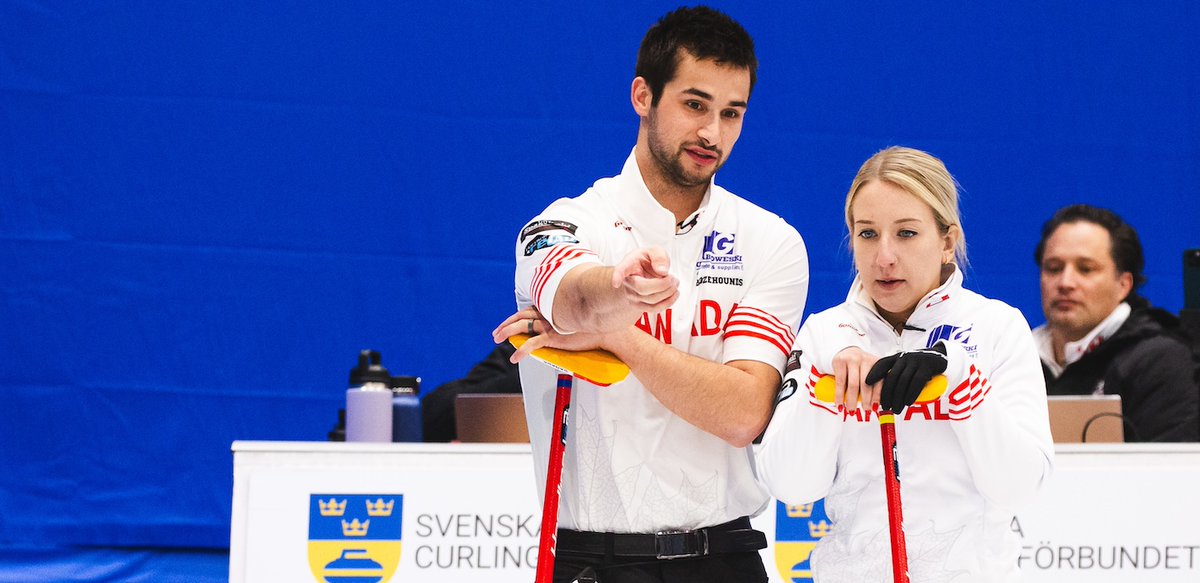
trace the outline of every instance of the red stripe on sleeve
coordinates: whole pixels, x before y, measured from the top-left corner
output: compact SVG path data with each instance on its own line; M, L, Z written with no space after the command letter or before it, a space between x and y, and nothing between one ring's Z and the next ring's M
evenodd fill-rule
M553 274L564 265L568 264L577 258L590 255L596 256L595 252L573 245L562 245L554 247L537 269L533 284L534 303L541 309L542 305L541 297L545 287Z
M726 323L726 333L728 337L728 331L740 327L745 327L776 336L779 342L790 347L795 339L794 332L788 327L783 325L778 319L766 312L751 307L739 306L734 309Z
M781 343L778 339L771 335L761 333L748 330L727 330L725 334L726 338L737 336L742 336L758 338L767 341L777 348L786 356L788 351L788 347Z

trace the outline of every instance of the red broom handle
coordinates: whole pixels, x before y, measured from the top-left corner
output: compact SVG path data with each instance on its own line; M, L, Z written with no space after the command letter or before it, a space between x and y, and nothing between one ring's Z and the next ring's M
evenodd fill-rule
M894 416L891 411L881 411L879 417L883 455L892 560L894 583L909 583L905 538L903 530L903 520L899 476L899 467L895 457L896 443Z
M573 383L573 376L569 374L558 374L554 418L555 425L550 441L550 449L547 472L537 568L534 583L552 583L556 553L559 500L567 427L566 417L568 413Z

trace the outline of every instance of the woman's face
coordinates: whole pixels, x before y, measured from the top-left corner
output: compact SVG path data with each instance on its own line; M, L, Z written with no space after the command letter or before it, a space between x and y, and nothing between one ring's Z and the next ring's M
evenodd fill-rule
M861 187L852 204L852 247L855 265L865 289L886 319L896 327L903 325L923 297L942 283L942 266L952 260L957 231L953 226L946 235L940 233L931 208L915 196L891 183L874 180Z

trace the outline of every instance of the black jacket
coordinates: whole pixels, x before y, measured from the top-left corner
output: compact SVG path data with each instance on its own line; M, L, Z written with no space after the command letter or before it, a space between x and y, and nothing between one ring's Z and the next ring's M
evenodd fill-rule
M457 439L457 429L453 403L459 394L470 393L521 393L521 388L518 367L508 360L516 350L509 342L502 342L495 347L484 360L476 364L466 377L445 383L421 398L423 423L423 437L425 442L447 442Z
M1127 442L1177 442L1200 441L1200 388L1197 384L1195 363L1190 346L1167 329L1178 329L1177 320L1170 314L1153 307L1134 310L1113 336L1069 366L1055 379L1043 362L1048 395L1071 395L1092 394L1102 382L1104 394L1121 395Z

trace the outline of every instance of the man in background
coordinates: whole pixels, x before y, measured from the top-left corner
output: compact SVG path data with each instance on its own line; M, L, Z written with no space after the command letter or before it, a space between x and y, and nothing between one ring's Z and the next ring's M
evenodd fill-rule
M1200 441L1200 396L1192 350L1173 315L1153 307L1135 292L1145 281L1143 251L1135 230L1112 211L1081 204L1065 207L1045 223L1034 257L1040 269L1042 303L1046 323L1035 331L1049 395L1120 394L1127 441Z

